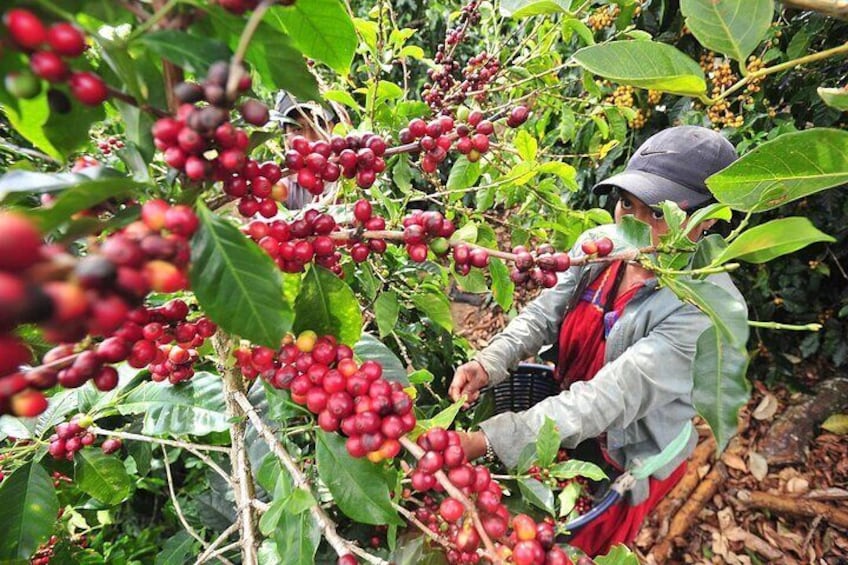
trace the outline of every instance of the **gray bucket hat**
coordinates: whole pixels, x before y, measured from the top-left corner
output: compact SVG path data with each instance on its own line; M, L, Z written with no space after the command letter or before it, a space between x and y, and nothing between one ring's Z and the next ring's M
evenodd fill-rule
M276 122L282 127L288 124L294 125L298 124L296 119L303 111L314 118L320 118L324 120L325 124L334 121L335 115L332 111L319 105L318 103L312 101L300 102L292 95L285 91L280 91L277 95L274 108L270 113L270 119Z
M595 185L593 191L597 194L607 194L614 188L625 190L649 206L654 207L667 200L673 201L683 210L696 208L711 201L713 197L705 183L707 178L728 166L738 158L733 145L718 132L699 126L678 126L663 130L647 139L633 155L624 171Z

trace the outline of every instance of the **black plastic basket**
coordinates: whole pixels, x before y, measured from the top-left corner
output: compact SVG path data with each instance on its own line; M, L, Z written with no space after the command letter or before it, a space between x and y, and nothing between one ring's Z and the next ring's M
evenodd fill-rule
M561 393L560 385L554 379L554 372L552 367L545 365L526 363L520 363L508 379L492 387L491 391L494 397L494 410L496 414L510 411L515 412L526 410L548 397Z

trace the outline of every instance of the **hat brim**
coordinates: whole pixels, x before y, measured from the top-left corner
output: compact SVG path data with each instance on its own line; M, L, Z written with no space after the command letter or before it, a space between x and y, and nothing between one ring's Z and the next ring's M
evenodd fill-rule
M596 184L593 188L594 194L606 194L615 188L627 191L651 208L657 206L664 201L674 201L682 210L691 209L707 202L712 199L711 195L695 191L675 182L655 174L643 171L625 171Z

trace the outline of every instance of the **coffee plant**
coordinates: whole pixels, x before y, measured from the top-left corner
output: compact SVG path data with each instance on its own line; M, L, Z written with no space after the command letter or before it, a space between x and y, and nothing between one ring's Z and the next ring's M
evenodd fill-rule
M844 82L846 24L826 15L794 11L771 0L589 1L510 0L451 2L304 0L130 1L34 0L6 2L0 32L0 129L0 524L0 560L37 563L477 563L554 564L592 561L567 544L567 522L592 508L586 482L604 478L596 466L566 458L550 420L515 470L467 459L455 430L471 428L491 413L485 401L466 411L444 399L453 369L472 349L454 333L448 290L488 294L507 313L515 310L514 296L551 287L570 266L624 259L638 261L676 294L704 311L714 324L699 337L693 376L695 404L723 449L735 430L737 411L748 400L749 329L780 336L820 329L814 320L785 319L772 309L747 309L704 276L755 264L756 289L768 296L766 270L791 263L806 246L819 255L835 238L819 230L812 206L848 180L848 134L840 129L848 103ZM684 214L670 202L662 206L670 231L654 246L648 226L627 218L617 228L587 188L620 167L644 137L672 123L719 128L738 145L742 158L707 181L718 201L687 221L731 220L730 230L690 241ZM283 134L269 109L279 89L331 109L337 119L316 140ZM316 198L305 210L287 210L284 204L294 182ZM598 563L634 562L627 550L618 547Z

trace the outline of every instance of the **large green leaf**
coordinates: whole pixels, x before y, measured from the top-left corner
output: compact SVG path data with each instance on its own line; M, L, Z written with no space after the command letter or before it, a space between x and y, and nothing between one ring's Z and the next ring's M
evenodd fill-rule
M502 0L500 4L500 10L502 15L516 19L537 15L545 15L561 13L568 13L571 4L571 0Z
M767 32L774 14L774 0L681 0L680 8L685 18L685 23L692 33L704 47L724 54L744 64L748 55L753 52Z
M717 285L706 280L689 280L677 278L664 278L663 282L678 296L685 301L696 306L707 315L727 341L735 346L743 346L747 341L749 330L747 319L747 309L745 304L735 299L728 291Z
M425 289L417 291L412 297L412 301L416 308L424 313L433 322L450 332L453 328L453 322L450 309L450 304L446 296L431 289Z
M848 111L848 89L844 88L832 88L818 87L817 92L826 105L841 111Z
M702 70L698 63L671 45L649 41L618 41L610 43L589 46L581 49L574 54L574 59L582 66L591 72L618 83L648 89L653 89L686 96L699 96L706 93L706 84Z
M227 45L216 39L177 30L161 30L147 33L140 37L139 41L148 49L165 59L200 76L204 76L212 63L221 60L230 60L230 51Z
M192 435L201 436L214 432L223 432L229 428L224 401L222 381L219 376L199 371L189 382L175 385L165 383L147 382L130 393L116 408L122 414L144 414L143 433L154 435L168 434L173 435Z
M777 257L791 253L810 244L820 242L836 242L834 238L820 231L805 217L790 217L776 219L754 227L744 232L729 245L715 262L719 264L735 259L755 263L765 263Z
M489 269L492 282L492 291L494 299L504 311L508 311L512 307L515 284L511 279L509 270L499 258L490 258Z
M0 559L4 560L29 559L41 543L46 541L52 530L59 507L59 502L50 477L44 467L34 462L29 462L16 470L0 484L0 522L2 529L0 536Z
M385 379L389 381L399 382L405 386L409 384L408 376L403 364L393 352L384 344L371 334L363 333L360 338L353 347L355 354L361 361L372 360L381 364L383 370L382 374Z
M320 431L317 436L316 456L319 474L322 480L327 486L340 510L350 518L360 523L376 525L389 524L401 525L403 522L392 507L389 492L390 484L393 485L383 468L370 462L364 458L353 458L347 452L344 438L336 434L330 434Z
M156 556L154 565L174 565L187 562L190 556L195 554L195 545L196 541L186 531L180 531L165 542L162 550Z
M720 172L707 179L707 185L718 200L738 210L747 211L762 211L771 209L820 191L848 183L848 131L828 128L814 128L808 130L785 134L756 148Z
M578 477L584 477L595 481L599 481L608 478L605 472L598 466L592 463L575 459L571 459L555 465L550 469L551 476L561 480L566 480Z
M192 260L190 275L192 287L199 302L209 317L225 330L246 338L255 343L276 348L285 334L291 327L292 317L291 308L283 299L281 275L271 258L230 223L214 214L200 202L198 209L200 228L192 240Z
M451 169L447 182L446 187L448 191L457 191L451 198L456 200L460 199L463 193L458 191L466 188L473 186L481 176L481 169L479 161L471 162L464 156L460 156L454 163Z
M341 343L352 345L358 341L362 332L362 315L360 306L353 291L347 283L327 269L313 264L303 279L300 291L295 302L295 312L294 331L313 330L320 335L329 334L336 336Z
M338 0L311 0L307 2L296 2L291 6L274 8L269 16L272 20L276 19L288 33L294 45L310 58L323 62L341 74L345 74L349 71L357 45L357 37L353 23L343 3Z
M102 503L110 505L117 504L127 499L130 493L131 482L123 463L118 457L107 455L96 449L82 449L76 453L74 461L74 477L76 486L84 492Z
M697 411L709 424L717 443L719 451L723 450L736 431L738 411L746 404L750 397L748 381L745 376L749 359L744 343L735 345L728 342L725 335L712 326L705 330L698 339L695 357L693 363L693 377L694 381L693 402Z

